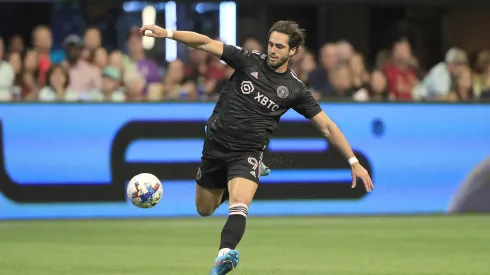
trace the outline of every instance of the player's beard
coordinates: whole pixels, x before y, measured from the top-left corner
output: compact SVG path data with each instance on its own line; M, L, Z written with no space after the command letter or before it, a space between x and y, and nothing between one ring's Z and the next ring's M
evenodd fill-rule
M286 55L286 56L275 61L274 62L272 61L270 56L268 56L268 65L273 69L277 69L284 65L289 60L289 56Z

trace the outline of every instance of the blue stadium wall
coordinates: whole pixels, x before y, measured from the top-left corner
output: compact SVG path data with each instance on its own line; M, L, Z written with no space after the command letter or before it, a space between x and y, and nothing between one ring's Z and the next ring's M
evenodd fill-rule
M194 203L195 185L194 181L201 153L205 121L215 105L208 103L103 104L0 104L0 219L120 217L161 217L196 216ZM361 188L351 189L350 169L340 153L330 146L309 122L293 111L287 112L275 133L264 158L272 169L271 176L262 178L259 191L250 211L252 215L301 215L445 213L461 185L469 173L490 154L490 106L474 104L378 104L324 103L323 108L337 123L346 135L359 159L371 173L376 187L374 192L367 194ZM158 205L151 209L138 209L126 201L125 188L129 178L140 172L155 173L164 183L164 197ZM221 207L216 214L226 214L226 207Z

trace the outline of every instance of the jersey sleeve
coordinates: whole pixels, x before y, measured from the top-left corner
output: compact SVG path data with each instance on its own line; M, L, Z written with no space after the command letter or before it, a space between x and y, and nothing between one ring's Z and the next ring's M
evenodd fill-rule
M253 57L252 58L252 53L246 50L245 50L238 46L228 45L230 44L224 44L223 55L222 53L221 59L234 69L240 69L245 67L249 65Z
M297 100L295 104L292 108L297 112L302 115L307 119L309 119L315 116L322 111L322 109L311 93L311 92L304 88L300 93Z

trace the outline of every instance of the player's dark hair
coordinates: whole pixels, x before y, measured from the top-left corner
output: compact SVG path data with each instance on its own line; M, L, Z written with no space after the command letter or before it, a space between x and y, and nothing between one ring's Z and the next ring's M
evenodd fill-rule
M270 29L268 34L269 38L271 34L273 31L285 34L289 36L289 40L288 45L289 43L290 48L297 48L298 51L300 46L304 45L305 39L305 30L300 28L298 23L297 23L293 21L289 21L285 20L287 21L278 21L275 23L273 25Z

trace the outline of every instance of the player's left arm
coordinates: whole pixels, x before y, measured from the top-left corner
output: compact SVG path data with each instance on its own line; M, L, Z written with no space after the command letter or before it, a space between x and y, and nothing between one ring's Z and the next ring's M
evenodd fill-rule
M356 185L357 178L360 178L363 182L367 191L370 192L374 187L374 186L368 172L359 162L355 156L352 149L344 135L334 121L330 119L313 97L311 93L305 89L301 94L296 105L292 108L297 112L301 114L312 122L330 142L334 146L345 156L351 166L352 174L352 187L353 189Z

